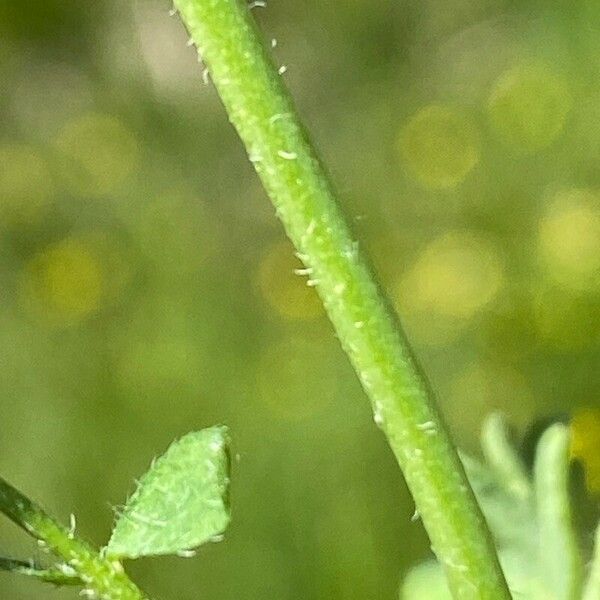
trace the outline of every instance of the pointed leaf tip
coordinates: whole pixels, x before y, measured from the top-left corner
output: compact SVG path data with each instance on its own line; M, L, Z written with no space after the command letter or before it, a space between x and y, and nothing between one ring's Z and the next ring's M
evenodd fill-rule
M153 555L176 554L195 548L221 534L226 528L230 519L228 494L229 478L228 429L223 426L215 426L201 431L189 433L169 447L165 454L155 460L147 473L142 476L137 489L128 501L115 526L110 540L105 550L107 556L118 558L134 558Z

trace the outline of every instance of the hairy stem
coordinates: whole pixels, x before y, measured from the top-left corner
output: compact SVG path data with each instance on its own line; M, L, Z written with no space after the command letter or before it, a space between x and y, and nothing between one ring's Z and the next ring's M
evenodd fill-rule
M510 598L487 527L471 490L456 452L439 415L431 392L411 353L403 332L383 296L339 209L329 181L305 132L290 98L253 22L246 0L175 0L175 4L217 88L232 123L237 130L279 216L325 306L339 338L372 402L376 422L384 431L403 471L431 540L434 551L445 568L454 597L462 599L501 599Z
M99 553L86 543L75 537L73 532L59 524L34 503L0 477L0 511L32 536L38 540L40 545L64 560L62 567L65 576L70 580L74 576L78 578L89 596L106 600L149 600L131 581L118 561L104 559ZM4 561L4 567L15 571L19 563ZM21 573L28 574L25 570L21 569Z

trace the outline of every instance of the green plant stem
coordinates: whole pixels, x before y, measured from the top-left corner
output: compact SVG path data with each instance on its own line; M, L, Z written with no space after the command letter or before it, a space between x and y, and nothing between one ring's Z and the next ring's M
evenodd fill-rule
M69 574L74 574L79 578L89 596L107 600L149 600L131 581L118 561L105 559L89 545L74 536L73 532L59 524L49 516L38 506L0 477L0 511L31 535L38 540L40 545L60 558L64 561L63 569Z
M384 431L402 469L432 543L433 550L444 567L454 596L461 599L503 599L510 598L487 527L468 483L461 464L436 408L431 392L412 355L400 327L382 295L339 209L329 181L301 124L291 100L257 30L245 0L175 0L175 4L221 97L231 121L237 130L286 230L306 268L310 284L316 287L339 338L372 402L376 422Z

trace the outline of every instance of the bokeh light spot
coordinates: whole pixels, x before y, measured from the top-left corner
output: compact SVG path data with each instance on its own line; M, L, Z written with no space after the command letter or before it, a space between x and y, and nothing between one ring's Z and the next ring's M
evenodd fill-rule
M560 75L540 66L521 66L513 68L502 74L493 87L488 106L491 123L500 138L507 144L517 149L527 152L534 152L550 145L559 135L563 129L572 105L572 100L568 84Z
M100 114L89 114L70 122L63 128L56 139L56 146L62 158L62 170L65 181L74 193L88 195L101 195L113 192L137 169L139 161L139 150L137 142L133 134L121 121L114 117Z
M487 304L492 301L502 286L504 277L502 260L494 245L486 239L467 232L452 232L433 241L423 252L408 272L401 280L397 289L397 295L401 309L428 314L435 313L450 318L466 321Z
M295 320L308 320L317 318L323 314L322 305L314 289L307 285L307 275L300 275L296 273L303 268L302 264L294 255L291 245L287 242L278 242L269 248L260 263L258 274L258 281L260 292L271 308L275 309L279 315L286 319Z
M39 217L43 208L48 202L54 190L53 180L45 160L32 148L22 145L7 145L0 148L0 216L4 222L18 224L29 222Z
M430 189L442 189L454 187L462 181L479 161L480 152L478 135L475 127L468 117L455 109L440 105L431 105L422 109L412 117L403 129L400 136L399 145L402 159L412 173L422 185Z
M558 194L539 223L538 236L538 247L540 258L547 272L556 283L575 290L593 289L600 286L600 196L588 190L572 190Z
M24 308L47 325L58 326L76 323L97 310L101 302L104 278L101 265L86 243L71 237L47 249L32 259L22 274L21 293Z

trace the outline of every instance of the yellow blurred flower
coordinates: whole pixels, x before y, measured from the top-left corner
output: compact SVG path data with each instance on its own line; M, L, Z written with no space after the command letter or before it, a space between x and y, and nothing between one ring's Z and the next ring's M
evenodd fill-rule
M577 410L573 416L571 423L572 438L571 443L571 456L582 461L585 470L587 487L592 492L596 494L600 494L600 410L589 408Z
M46 324L52 326L68 325L78 322L97 310L102 298L104 279L100 263L90 250L89 246L78 239L69 238L47 249L32 259L23 272L21 280L21 299L25 310Z
M578 290L594 289L600 287L600 195L587 190L569 190L569 191L558 194L539 223L538 234L538 250L543 265L552 279L557 283L571 289Z
M525 152L534 152L550 145L561 134L572 105L572 100L568 84L560 75L540 65L521 65L504 72L496 82L490 96L488 106L491 123L498 135L506 144Z
M308 320L317 318L323 314L322 305L314 289L306 284L309 279L308 275L302 275L303 264L294 256L292 246L287 242L277 242L269 248L260 263L258 274L258 283L261 294L271 307L277 311L282 318L294 320Z
M441 105L431 105L423 108L412 117L400 132L399 148L402 159L410 171L424 187L431 189L442 189L451 188L461 183L478 162L480 154L479 139L475 126L466 115L456 109Z
M468 320L494 298L502 286L504 278L502 260L497 250L491 242L472 233L455 231L438 238L429 244L399 283L397 290L400 306L412 311L435 313L462 320Z
M73 193L89 195L101 195L113 192L137 169L139 161L139 150L137 142L131 131L119 120L112 116L97 114L89 114L69 122L57 136L55 144L62 158L62 170L65 181Z

